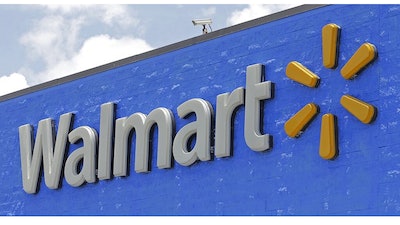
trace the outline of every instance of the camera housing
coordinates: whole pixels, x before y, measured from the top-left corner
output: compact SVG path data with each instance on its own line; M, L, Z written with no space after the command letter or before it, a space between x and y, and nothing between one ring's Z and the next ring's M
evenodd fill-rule
M196 20L192 20L193 25L204 25L211 24L212 22L212 20L210 19L194 19Z

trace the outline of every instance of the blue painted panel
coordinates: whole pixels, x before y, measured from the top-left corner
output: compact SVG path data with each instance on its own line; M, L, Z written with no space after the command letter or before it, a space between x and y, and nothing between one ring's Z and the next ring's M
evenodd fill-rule
M0 215L398 215L400 210L400 140L399 108L400 86L399 62L400 34L399 29L400 7L395 5L332 5L296 15L154 57L9 100L0 103L0 147ZM265 152L255 152L248 148L244 141L244 107L240 107L234 116L234 152L232 157L218 158L186 167L175 163L172 169L156 169L155 153L152 157L152 171L147 174L136 174L133 169L133 153L131 157L130 174L123 178L119 177L73 188L63 179L61 189L49 190L41 179L39 192L34 195L26 194L22 188L18 133L18 126L31 123L37 130L38 121L45 118L54 118L57 125L60 114L71 112L76 114L73 128L88 125L99 131L100 105L107 102L116 102L116 118L128 116L136 112L148 113L159 106L171 109L175 116L177 130L195 118L179 119L175 108L190 98L202 98L207 100L215 107L217 95L245 86L246 66L257 63L265 64L266 79L274 83L274 98L266 101L264 105L263 132L273 135L273 149ZM326 161L319 157L318 152L321 117L325 113L336 114L338 125L339 155L334 161ZM353 80L343 80L339 70L363 42L369 42L377 46L378 58ZM324 68L322 64L321 47L321 28L332 21L341 27L338 69L333 70ZM288 138L283 129L284 123L298 110L310 101L319 105L320 113L299 138ZM344 94L351 94L375 106L379 114L372 124L366 125L361 123L340 106L339 99ZM318 88L311 89L289 80L285 74L286 65L293 60L299 61L322 78ZM68 154L77 149L80 145L71 145Z

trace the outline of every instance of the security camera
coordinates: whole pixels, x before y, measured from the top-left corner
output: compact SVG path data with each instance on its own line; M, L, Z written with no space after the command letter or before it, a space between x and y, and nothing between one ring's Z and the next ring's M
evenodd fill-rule
M197 20L192 20L193 25L205 25L210 24L212 23L211 19L195 19Z
M192 22L194 26L198 25L202 25L203 27L203 34L204 34L208 33L208 31L206 27L206 25L208 25L211 31L211 27L210 24L212 23L211 19L194 19L196 20L192 20Z

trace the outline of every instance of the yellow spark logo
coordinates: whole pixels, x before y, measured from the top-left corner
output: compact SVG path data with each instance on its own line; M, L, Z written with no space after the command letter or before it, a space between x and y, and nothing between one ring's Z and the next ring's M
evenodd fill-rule
M337 133L336 116L329 113L323 115L321 124L319 153L322 158L327 159L333 159L338 155L337 142ZM344 79L348 80L353 78L364 68L375 59L377 54L375 46L370 43L364 43L358 49L341 69L341 74ZM322 47L323 65L329 69L335 69L337 65L338 40L340 31L340 27L335 24L326 24L322 30ZM317 104L309 103L302 108L285 123L284 128L287 135L291 137L298 137L305 128L318 113L319 109ZM365 102L350 95L343 95L340 100L340 104L350 113L363 123L368 124L372 122L376 115L376 111L375 107ZM317 88L320 78L300 63L293 61L287 64L286 73L287 77L292 80L311 88Z

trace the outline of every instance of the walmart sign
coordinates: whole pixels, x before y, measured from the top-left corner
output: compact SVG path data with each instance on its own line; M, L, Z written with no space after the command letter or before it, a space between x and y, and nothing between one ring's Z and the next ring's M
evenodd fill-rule
M33 138L32 125L24 125L19 128L20 136L21 161L23 176L24 190L28 193L36 193L39 171L43 156L43 162L47 187L54 189L58 188L62 165L67 142L74 143L79 140L83 140L83 146L72 153L66 160L64 174L67 182L73 186L79 186L86 182L92 183L96 181L96 168L98 172L98 179L111 179L111 156L114 155L114 176L127 176L127 170L129 138L132 131L136 133L135 172L149 172L149 137L152 126L155 124L159 127L158 142L157 165L159 169L171 168L171 161L172 151L175 160L182 165L189 166L198 160L207 161L211 159L210 152L211 147L210 142L213 111L211 104L203 99L191 99L181 104L177 109L179 117L183 118L193 112L197 120L186 125L175 135L173 134L174 118L171 111L165 108L158 108L153 110L147 115L140 113L134 113L128 117L120 118L115 121L116 127L114 131L114 103L106 103L101 106L100 127L100 141L96 130L88 126L82 126L70 131L69 130L72 125L72 113L63 114L60 118L60 122L55 143L53 141L55 134L52 129L52 119L47 119L40 121L35 144L33 150L31 141ZM254 65L247 68L248 74L246 80L246 95L245 140L249 147L256 151L263 151L270 148L269 134L264 135L260 133L260 101L271 98L271 82L262 82L263 74L263 65ZM215 153L217 157L230 156L231 128L231 120L233 111L244 102L244 88L237 88L231 93L224 93L217 97ZM196 143L192 149L188 149L190 139L194 134L196 138ZM82 168L78 170L78 164L83 161ZM95 154L99 151L98 160ZM99 167L95 168L97 160ZM115 142L113 150L113 139Z
M272 94L270 81L263 82L264 70L262 64L247 66L246 79L246 95L242 87L236 89L231 93L225 93L217 96L216 122L212 125L213 117L213 107L208 101L197 98L189 100L178 106L177 111L181 119L192 113L196 114L196 121L190 123L181 128L177 133L173 134L175 118L170 110L166 108L158 108L153 110L147 115L140 113L134 113L128 117L120 118L114 121L114 114L115 108L113 103L106 103L101 106L100 125L100 141L96 130L88 126L81 126L71 131L73 113L63 114L60 118L59 129L54 143L53 121L49 118L39 122L35 145L31 141L33 137L32 126L28 124L19 127L22 172L24 189L27 193L36 193L41 162L42 160L47 188L55 189L59 187L61 171L67 146L67 140L73 144L81 139L84 145L69 155L65 163L64 174L67 183L76 187L86 182L92 183L99 179L110 179L112 163L114 176L127 176L128 150L132 131L136 132L135 165L136 173L149 172L150 132L155 123L159 129L158 138L157 167L161 169L170 168L172 155L179 164L189 166L198 160L207 161L211 159L211 147L215 147L215 157L225 157L231 155L231 122L233 113L238 106L245 104L244 136L247 146L255 151L263 151L270 148L270 135L260 133L261 109L260 102L271 98ZM320 154L322 158L331 159L337 156L335 115L325 114L322 121L321 129ZM360 47L343 68L341 72L344 79L350 79L375 58L376 52L374 45L367 43ZM336 56L339 27L335 24L328 24L322 30L323 53L324 65L329 68L334 68L337 60ZM290 137L297 137L318 112L318 106L312 103L305 106L285 123L285 131ZM371 105L349 95L344 95L340 102L347 110L364 123L370 123L375 115L375 108ZM312 88L317 87L320 78L298 62L290 62L286 69L286 75L291 79ZM190 140L192 136L196 137L196 144L189 150ZM212 127L215 127L215 139L212 140ZM215 146L211 146L211 141L215 142ZM82 161L82 167L77 166ZM96 179L96 169L98 173Z

